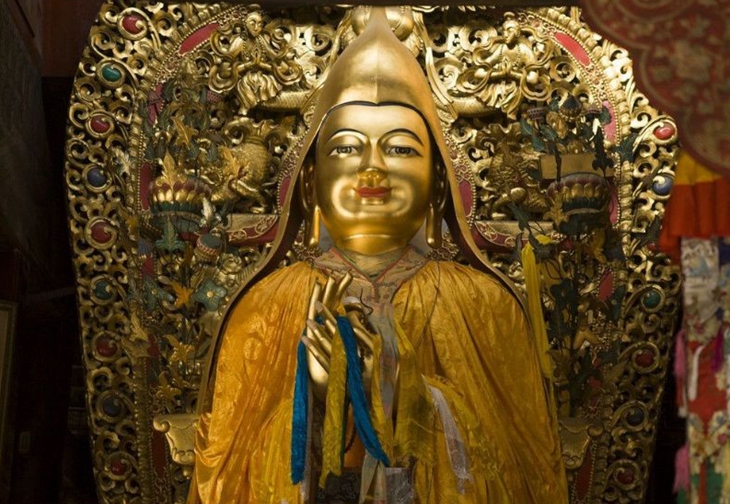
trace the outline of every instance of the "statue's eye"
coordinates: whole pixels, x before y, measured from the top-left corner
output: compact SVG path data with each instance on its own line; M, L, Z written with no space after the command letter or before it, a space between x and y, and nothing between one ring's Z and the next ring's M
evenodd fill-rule
M403 146L394 146L389 148L387 152L388 154L396 156L413 156L419 154L414 148Z
M342 146L338 146L333 149L330 153L332 155L337 155L342 156L354 154L356 150L354 146L348 145L344 145Z

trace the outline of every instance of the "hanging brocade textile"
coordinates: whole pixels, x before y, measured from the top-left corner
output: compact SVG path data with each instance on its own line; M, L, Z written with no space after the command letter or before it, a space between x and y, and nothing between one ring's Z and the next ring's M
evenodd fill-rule
M698 163L684 152L678 163L672 197L665 216L665 223L659 243L663 249L681 261L684 280L683 291L684 322L682 330L677 334L675 350L675 376L677 380L677 397L680 416L687 419L687 443L677 452L674 490L679 504L730 504L730 405L728 396L730 372L730 209L729 205L730 183Z
M678 382L678 400L681 414L687 421L687 443L677 455L677 476L675 484L679 503L716 504L730 504L730 424L728 416L728 378L730 374L730 312L727 299L730 294L730 238L713 238L709 239L683 238L681 248L682 266L684 277L684 327L677 337L675 372Z

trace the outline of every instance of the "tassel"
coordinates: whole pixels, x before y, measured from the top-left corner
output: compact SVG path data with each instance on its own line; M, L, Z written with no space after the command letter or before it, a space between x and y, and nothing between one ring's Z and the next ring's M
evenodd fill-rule
M527 307L528 317L532 330L541 369L545 380L544 384L547 404L549 409L553 432L558 436L559 428L557 420L558 416L558 408L553 385L554 371L554 364L549 352L551 347L548 338L542 305L541 292L545 278L550 276L549 263L538 266L533 245L528 242L521 251L521 258L527 294ZM545 245L555 242L550 237L538 234L537 239L540 244Z
M353 408L356 430L368 453L383 464L389 467L389 461L374 430L369 414L369 408L363 385L357 346L353 329L348 319L343 316L337 316L337 322L338 328L344 345L347 358L348 387L350 392L350 398Z
M297 366L293 407L291 449L291 479L293 484L300 484L304 479L307 455L308 417L308 380L309 380L306 351L305 345L301 341L298 347L297 358Z
M394 439L393 424L390 416L386 416L382 390L382 364L380 365L374 365L371 380L371 419L376 433L386 454L391 454L393 449ZM381 363L382 349L382 338L374 338L373 345L373 363Z
M678 332L675 338L675 356L673 374L677 380L686 380L687 370L686 343L686 338L687 330L683 329Z
M531 244L527 243L522 250L521 257L527 294L527 307L535 341L539 360L544 377L551 382L553 376L553 364L549 355L550 345L548 339L544 316L542 309L541 286L540 276L534 251ZM542 244L546 244L551 242L550 238L543 236L538 236L537 239Z
M680 491L690 492L690 489L689 444L685 443L678 451L675 457L675 477L673 489L674 494Z
M311 475L312 468L311 459L312 454L310 449L307 448L305 459L304 480L300 485L300 490L301 504L309 504ZM309 447L312 445L312 425L313 397L311 393L307 393L308 405L307 414L308 414L306 446Z
M712 370L714 373L718 373L722 370L724 362L724 330L721 328L718 332L715 338L714 352L712 366Z

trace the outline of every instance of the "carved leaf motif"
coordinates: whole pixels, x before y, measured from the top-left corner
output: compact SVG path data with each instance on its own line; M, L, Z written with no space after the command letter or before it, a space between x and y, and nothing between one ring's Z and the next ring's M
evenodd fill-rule
M170 405L174 405L178 402L183 390L170 383L167 373L161 373L159 376L159 383L156 395Z
M162 237L155 242L156 247L161 250L171 252L182 251L185 247L184 243L178 238L178 234L173 225L171 219L166 219Z
M108 59L129 69L119 87L105 87L90 73L77 79L69 137L68 188L74 211L103 215L120 228L112 247L90 250L82 235L86 215L71 216L80 283L105 274L118 281L121 295L101 306L80 297L85 350L95 343L87 335L120 331L125 354L117 361L92 360L134 410L136 418L113 424L92 417L99 481L105 486L105 462L120 453L140 462L125 480L116 480L99 491L108 499L140 499L161 504L185 501L185 479L170 465L170 480L154 481L153 471L138 470L163 462L135 432L150 416L141 391L152 390L149 408L170 413L193 410L198 391L199 364L211 347L209 343L225 304L266 248L240 244L265 232L277 218L276 182L292 171L286 153L295 150L293 139L303 133L308 113L301 108L326 73L336 54L356 36L341 7L310 11L294 20L285 10L275 20L262 13L266 25L258 35L246 32L245 17L260 12L247 6L156 3L132 3L107 0L97 21L79 72L96 72ZM670 300L658 315L630 307L624 316L624 299L651 283L672 298L678 289L664 258L642 248L658 228L663 203L651 191L657 176L671 176L673 140L657 143L654 130L671 119L659 114L634 87L627 52L593 35L568 9L515 10L519 26L514 43L507 41L503 13L484 7L464 9L433 7L415 10L422 23L405 44L417 51L437 96L452 99L460 119L442 114L453 151L463 154L461 173L475 174L475 219L502 219L509 238L490 259L520 283L519 250L531 229L544 228L549 204L528 206L529 199L512 198L517 186L545 195L545 185L525 183L524 173L537 180L538 152L564 155L582 146L567 136L567 119L560 117L561 102L591 102L596 124L610 118L599 104L609 103L616 127L605 145L620 145L620 157L632 165L617 167L619 221L603 247L604 265L599 243L585 243L582 264L571 261L575 240L550 251L536 247L545 281L543 294L553 339L557 381L585 377L592 367L611 372L589 380L604 382L604 388L571 391L580 397L601 392L600 422L611 425L612 400L641 401L655 412L663 367L649 375L638 375L633 364L620 363L619 352L635 334L656 343L666 358L666 337L673 308ZM569 338L581 339L579 317L568 305L583 302L596 278L589 278L571 301L561 289L562 278L603 274L609 267L619 274L604 307L590 309L609 322L587 324L591 334L582 337L602 341L574 349ZM595 445L611 455L596 458L596 467L645 461L654 435L647 430ZM634 485L617 487L598 474L585 501L640 502L643 470L636 469ZM202 213L208 233L225 238L219 253L196 245L199 230L185 218ZM118 120L107 137L92 136L81 119L99 110ZM180 40L210 22L220 26L210 38L181 57ZM555 29L573 38L587 51L592 64L584 66L555 41ZM558 119L551 127L564 145L549 133L542 139L516 121L526 116L540 124L551 110ZM141 211L147 174L156 182L158 165L163 172L153 210ZM562 414L589 405L558 387L558 405ZM98 163L115 179L104 186L88 185L85 175ZM165 183L192 182L194 177L202 184L167 198ZM265 213L252 232L236 219L255 210ZM139 18L129 26L146 30L139 39L119 29L119 19ZM140 366L127 363L140 358L161 367L158 382ZM115 146L125 153L144 153L144 161L112 159ZM165 335L195 347L195 355L162 340ZM230 223L215 229L213 213L231 214ZM589 137L588 125L570 126L575 136ZM571 217L557 206L552 210L557 224ZM249 124L231 136L232 125L244 121ZM281 125L280 136L264 131L272 125ZM458 248L445 248L444 258L453 258ZM163 344L150 351L147 336ZM511 212L506 202L516 203L523 211ZM497 128L518 132L496 137ZM559 307L548 294L556 286ZM597 151L604 138L595 138L591 147ZM152 167L151 174L141 173L144 163ZM225 152L234 149L228 169ZM638 393L653 389L651 400ZM231 247L231 236L245 237ZM158 282L142 285L145 275ZM605 352L605 339L615 344ZM93 401L99 392L89 389Z
M148 337L137 312L133 311L130 318L130 330L131 328L130 337L130 341L139 341L148 342Z
M166 152L162 160L162 175L170 182L174 179L176 172L176 164L175 160L170 152Z
M181 308L189 305L191 301L191 297L194 291L193 289L183 285L177 281L172 281L171 284L176 296L175 305L176 307Z
M179 137L184 145L189 146L192 139L196 136L198 132L193 128L185 124L183 120L179 117L173 117L172 121L175 125Z

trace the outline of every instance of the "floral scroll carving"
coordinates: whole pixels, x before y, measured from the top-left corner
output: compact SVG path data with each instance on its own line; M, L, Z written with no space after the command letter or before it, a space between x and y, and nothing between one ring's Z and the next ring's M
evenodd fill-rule
M191 425L211 333L233 293L273 239L292 160L320 82L336 57L364 26L368 10L339 7L266 12L255 7L108 0L101 9L80 64L69 114L66 172L72 242L74 250L96 480L103 503L183 503L188 483ZM590 32L574 8L500 11L481 7L420 7L389 10L396 35L419 57L437 100L473 234L492 260L520 285L525 284L520 252L532 245L545 279L541 292L556 371L554 378L573 502L641 502L655 435L656 413L667 365L671 316L677 309L678 271L652 249L672 182L677 133L672 119L658 112L635 87L627 52ZM599 142L564 144L560 176L549 166L556 155L523 126L542 120L558 138L580 137L580 125L564 120L570 106L577 115L602 114ZM566 200L589 199L603 219L596 229L565 227ZM583 155L577 165L592 176L570 180L568 154ZM609 170L593 169L598 145L613 164ZM317 252L298 246L288 260L297 261ZM433 258L454 258L448 242Z

